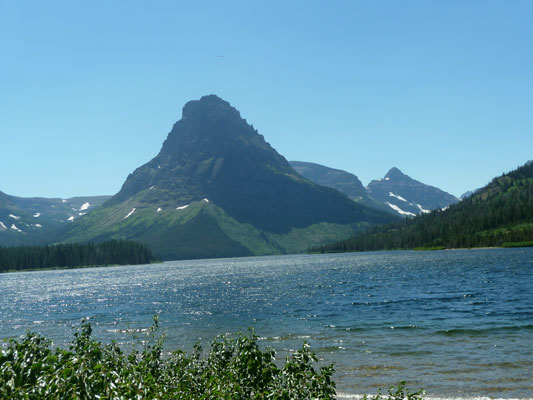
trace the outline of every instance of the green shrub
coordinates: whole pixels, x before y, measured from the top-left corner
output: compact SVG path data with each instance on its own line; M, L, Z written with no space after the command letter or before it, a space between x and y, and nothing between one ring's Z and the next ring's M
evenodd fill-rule
M398 387L390 387L388 391L388 395L384 396L379 392L374 396L363 396L363 400L423 400L424 391L420 390L416 392L412 392L406 388L406 383L407 382L403 381L398 384Z
M206 399L271 399L275 400L312 399L335 399L336 387L331 377L334 371L333 365L324 366L317 370L312 365L318 360L307 343L287 358L281 368L275 364L275 352L271 349L261 350L256 342L258 338L251 329L247 335L240 333L233 337L219 336L212 341L209 352L205 355L200 346L196 345L190 354L178 350L167 357L163 356L163 336L157 336L158 319L155 315L148 339L139 351L134 347L131 352L125 354L115 342L105 345L93 339L91 325L83 320L68 349L52 348L52 342L32 332L19 340L9 339L0 356L0 399L26 400L57 399L105 400L154 399ZM380 394L364 399L373 400L421 400L422 392L410 393L403 381L396 389L390 388L388 396L384 397Z
M270 349L263 351L258 347L256 335L251 330L248 335L240 333L234 338L222 336L215 338L207 355L202 358L202 350L198 344L190 354L180 351L174 352L168 357L163 357L163 336L155 337L159 321L155 316L149 339L140 351L133 349L128 355L114 343L104 345L91 338L92 329L89 323L83 322L68 349L51 349L51 341L30 332L19 341L10 338L0 357L0 398L5 399L310 399L314 398L329 399L335 397L335 384L330 377L334 370L332 365L315 370L312 364L318 360L306 343L288 359L280 369L274 362L274 351Z

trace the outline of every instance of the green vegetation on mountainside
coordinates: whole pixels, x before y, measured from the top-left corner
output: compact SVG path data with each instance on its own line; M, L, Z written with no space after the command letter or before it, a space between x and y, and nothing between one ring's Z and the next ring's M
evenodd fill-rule
M97 209L82 219L66 234L65 239L68 243L117 239L134 240L147 245L159 256L167 260L176 259L209 258L260 255L294 253L306 251L309 247L339 240L350 236L370 225L366 223L343 225L325 223L315 224L305 228L294 228L287 233L280 234L263 231L249 224L240 222L230 216L213 202L197 201L179 209L173 205L163 204L159 207L151 206L136 209L131 215L125 218L133 209L130 202L117 204Z
M372 228L365 233L333 244L317 247L314 251L362 251L391 249L492 247L504 245L508 246L512 243L533 241L533 164L531 162L513 171L496 178L488 185L471 196L443 211L437 211L387 225Z

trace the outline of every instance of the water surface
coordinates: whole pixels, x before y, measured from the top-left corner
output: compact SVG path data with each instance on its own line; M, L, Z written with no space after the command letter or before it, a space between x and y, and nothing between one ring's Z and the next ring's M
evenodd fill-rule
M0 337L16 337L28 330L39 332L61 345L69 341L81 318L91 318L96 336L104 341L115 340L125 346L142 338L155 313L160 315L161 326L167 335L167 349L190 349L197 340L206 342L216 335L254 327L263 345L275 347L281 358L307 340L323 362L335 362L337 387L342 396L376 392L376 388L407 380L411 388L424 388L430 397L466 397L533 398L533 249L489 249L428 252L382 252L329 255L303 255L171 262L139 266L0 274Z

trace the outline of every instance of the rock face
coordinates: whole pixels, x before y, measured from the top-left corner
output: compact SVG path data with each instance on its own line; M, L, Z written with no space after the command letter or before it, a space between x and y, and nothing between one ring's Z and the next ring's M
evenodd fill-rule
M328 224L329 228L324 230L335 236L333 225L353 227L386 222L391 218L386 214L355 203L336 190L317 185L304 178L293 169L284 157L277 153L252 126L243 119L238 111L227 102L213 94L187 103L183 109L182 119L175 123L157 156L130 174L118 194L88 218L77 224L68 234L68 240L87 240L121 237L140 240L151 245L166 258L205 257L272 253L308 249L308 240L303 230L318 224ZM300 245L288 245L282 235L295 235L295 230L299 230ZM213 248L209 251L193 253L183 251L182 241L189 243L189 248ZM332 240L328 235L323 237L315 230L312 236L314 241Z
M415 180L404 174L397 168L391 168L383 179L373 180L367 187L368 193L372 198L387 205L401 215L406 216L414 216L418 214L431 212L431 210L444 208L459 201L456 197L435 187L427 185Z

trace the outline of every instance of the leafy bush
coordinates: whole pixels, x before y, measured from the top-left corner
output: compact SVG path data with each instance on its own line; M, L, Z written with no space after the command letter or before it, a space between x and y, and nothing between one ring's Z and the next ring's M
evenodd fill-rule
M68 349L52 348L50 341L34 333L29 333L19 341L10 338L0 356L0 398L7 399L311 399L330 399L335 397L335 383L330 379L334 370L332 365L315 370L312 364L318 360L306 343L288 359L280 369L274 362L274 351L270 349L263 351L259 349L256 336L252 330L248 335L240 333L234 338L221 336L214 339L207 355L202 358L202 350L198 344L190 354L178 350L167 357L163 357L163 336L157 337L158 320L156 316L147 340L140 351L134 348L130 353L123 352L116 343L104 345L91 337L92 329L89 323L83 321Z
M406 383L407 382L403 381L398 384L398 387L391 387L388 391L388 395L384 396L379 391L377 395L369 397L366 395L363 396L363 400L423 400L424 391L420 390L416 392L412 392L406 388Z

